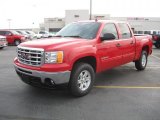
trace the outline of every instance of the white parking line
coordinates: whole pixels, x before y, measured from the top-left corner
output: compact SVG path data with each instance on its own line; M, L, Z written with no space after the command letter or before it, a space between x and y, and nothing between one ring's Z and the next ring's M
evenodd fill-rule
M160 60L160 58L154 55L150 55L159 60Z

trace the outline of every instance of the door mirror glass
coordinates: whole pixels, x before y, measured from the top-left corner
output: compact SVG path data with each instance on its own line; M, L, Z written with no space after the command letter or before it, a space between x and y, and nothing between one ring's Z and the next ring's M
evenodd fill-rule
M107 40L112 40L116 39L115 35L111 33L107 33L103 34L103 36L101 38L102 41Z

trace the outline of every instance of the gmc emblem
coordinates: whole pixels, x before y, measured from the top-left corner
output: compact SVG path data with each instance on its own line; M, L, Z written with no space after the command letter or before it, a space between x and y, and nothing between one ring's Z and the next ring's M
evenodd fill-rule
M28 53L21 53L21 57L24 59L25 59L29 60L31 57Z

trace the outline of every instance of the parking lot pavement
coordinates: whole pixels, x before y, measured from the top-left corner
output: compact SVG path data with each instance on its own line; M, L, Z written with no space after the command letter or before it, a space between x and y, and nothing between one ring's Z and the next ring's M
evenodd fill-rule
M138 72L134 67L134 64L132 63L110 70L97 74L96 78L96 82L94 87L90 94L86 96L79 98L75 98L69 95L68 90L47 90L35 88L29 86L20 81L14 70L13 64L13 60L16 55L16 47L10 46L0 51L0 120L160 120L160 113L159 115L160 108L160 69L160 50L156 49L153 49L153 55L149 57L148 65L146 70Z

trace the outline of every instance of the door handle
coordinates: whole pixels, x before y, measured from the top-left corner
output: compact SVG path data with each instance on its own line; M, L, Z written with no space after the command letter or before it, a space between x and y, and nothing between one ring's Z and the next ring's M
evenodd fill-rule
M135 43L133 42L132 40L130 43L131 45Z
M118 43L117 42L116 47L121 47L120 43Z

